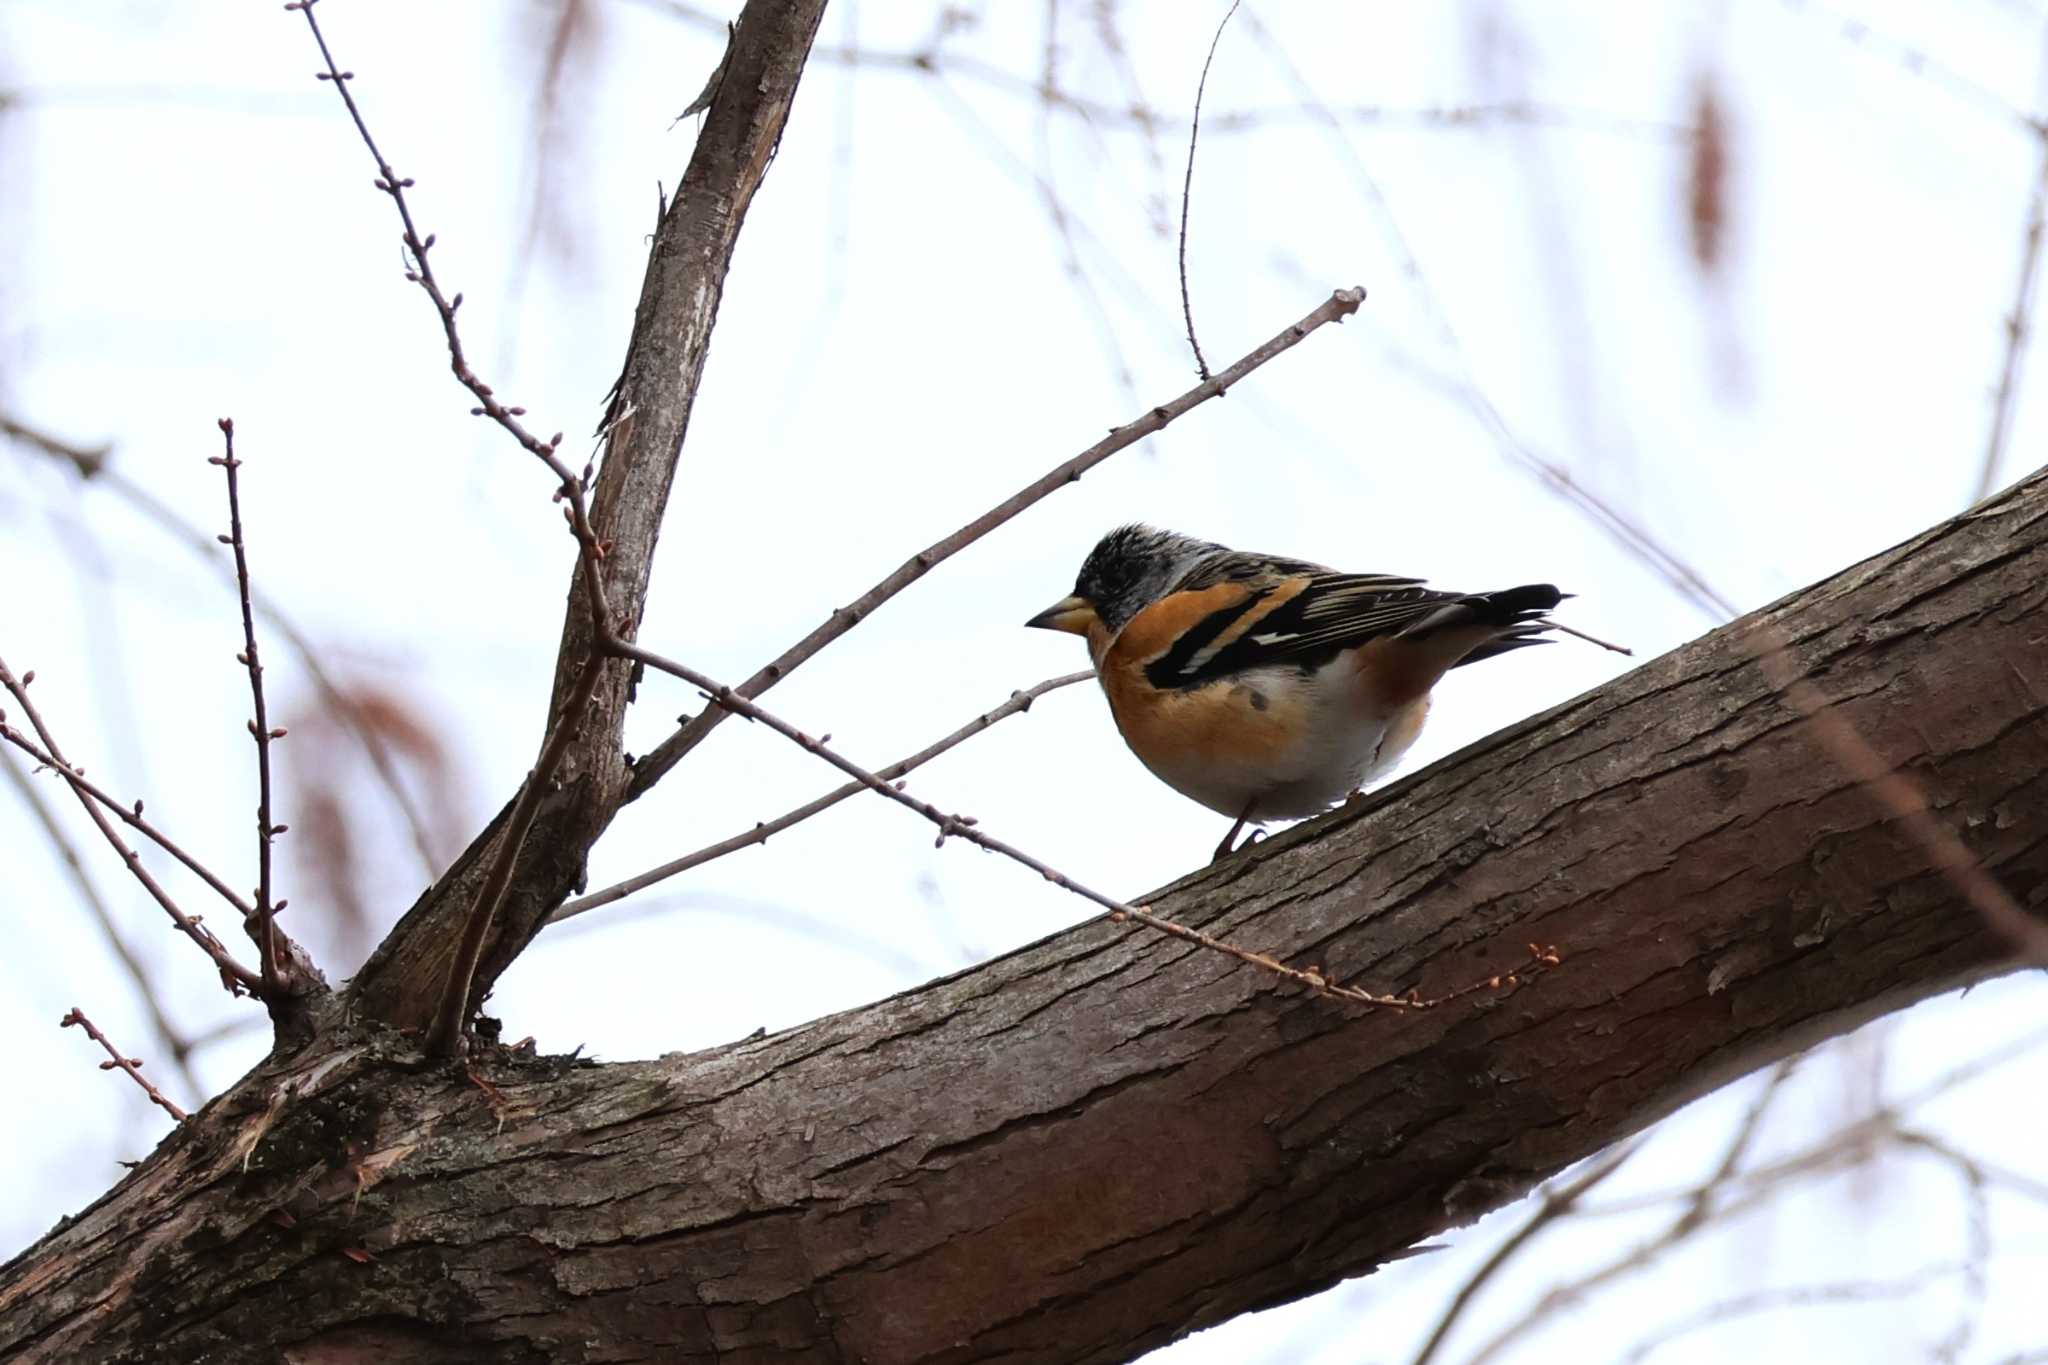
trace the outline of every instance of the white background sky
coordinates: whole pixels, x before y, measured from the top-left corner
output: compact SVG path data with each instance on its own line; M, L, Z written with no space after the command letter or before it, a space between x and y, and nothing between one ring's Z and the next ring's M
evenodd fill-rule
M1275 114L1203 139L1188 264L1201 339L1219 367L1350 283L1369 288L1365 309L942 567L772 694L773 708L879 766L1041 678L1085 665L1079 643L1017 625L1060 594L1102 530L1138 517L1236 544L1476 589L1549 579L1578 594L1569 619L1652 657L1713 624L1521 471L1463 393L1483 391L1519 440L1626 510L1745 610L1887 546L1965 505L1978 476L2040 147L2027 128L2048 6L2009 0L1797 6L1770 0L1325 5L1253 0L1221 40L1207 108ZM223 523L214 418L236 418L256 574L348 679L401 694L457 757L460 793L437 812L466 835L513 790L537 743L572 550L539 468L466 411L426 301L402 278L397 225L298 19L275 5L8 0L0 32L0 411L79 442L112 442L118 468L201 527ZM1106 54L1093 4L1062 7L1059 84L1109 105L1160 110L1162 134L1044 114L1035 98L976 79L815 62L740 245L669 515L643 640L735 681L917 549L1191 380L1170 240L1190 95L1220 7L1155 0L1116 11L1126 67ZM327 1L321 17L454 289L477 367L543 431L588 432L622 355L657 197L685 165L696 121L670 125L718 57L714 31L635 0L593 3L543 177L535 161L537 75L554 5ZM614 1059L706 1046L855 1005L1077 922L1088 907L877 802L855 801L771 843L539 940L493 997L511 1035ZM112 496L25 450L0 446L0 657L25 670L71 755L246 884L254 787L236 612L214 573ZM0 1028L12 1040L0 1254L26 1245L148 1150L164 1123L55 1021L74 1003L146 1058L150 1030L25 809L0 795ZM1798 1192L1519 1343L1517 1360L1614 1356L1697 1306L1758 1289L1896 1276L1963 1254L1970 1212L1945 1169L1902 1158ZM1137 895L1206 859L1221 822L1154 782L1121 747L1098 694L1075 687L925 770L912 787L1096 886ZM1455 1285L1526 1209L1462 1234L1450 1250L1168 1349L1167 1361L1371 1361L1409 1357ZM2033 1026L2045 999L2037 977L1983 987L1811 1061L1764 1127L1767 1155ZM751 825L836 784L836 773L734 723L620 820L592 862L595 886ZM1953 1275L1902 1301L1769 1314L1660 1348L1656 1361L1917 1359L1953 1326L1965 1294ZM1629 661L1571 644L1471 669L1449 680L1408 770L1615 675ZM2048 1251L2042 1204L1998 1194L1984 1329L1957 1359L1992 1362L2048 1340L2028 1298ZM2038 1179L2040 1062L2021 1060L1929 1111L1929 1125ZM247 1014L98 848L93 872L190 1032ZM1486 1294L1443 1359L1463 1359L1561 1274L1598 1263L1658 1223L1573 1221ZM1730 115L1727 258L1711 281L1687 257L1684 125L1707 78ZM1608 1187L1613 1197L1680 1184L1709 1167L1746 1102L1740 1089L1689 1110ZM943 49L1036 80L1046 40L1044 7L1002 0ZM828 11L821 44L904 53L932 30L930 6L870 3ZM388 923L422 882L395 825L364 813L372 905ZM1400 113L1518 99L1575 113L1560 126L1437 126ZM650 680L628 746L649 749L694 698ZM2039 464L2042 413L2024 384L2000 484ZM202 1053L203 1084L222 1087L262 1053L254 1031ZM273 707L307 704L304 673L272 642ZM286 863L294 922L318 925L322 887ZM1324 126L1303 100L1394 114ZM1048 219L1047 186L1063 205L1071 248ZM43 778L82 845L90 828Z

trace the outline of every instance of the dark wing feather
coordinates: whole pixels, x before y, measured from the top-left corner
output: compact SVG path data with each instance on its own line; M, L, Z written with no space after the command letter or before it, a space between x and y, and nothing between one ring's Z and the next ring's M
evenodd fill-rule
M1274 608L1255 614L1284 580L1262 585L1244 601L1219 610L1181 635L1173 648L1146 667L1148 681L1160 688L1190 688L1249 671L1283 665L1316 670L1340 653L1375 638L1411 632L1422 635L1443 627L1482 624L1500 627L1503 639L1482 645L1466 658L1485 657L1525 644L1541 643L1533 636L1547 627L1536 618L1556 605L1561 595L1550 585L1531 585L1495 593L1468 595L1431 590L1410 578L1321 572L1311 575L1306 588ZM1250 615L1251 627L1232 629Z
M1161 689L1191 688L1250 670L1280 665L1314 669L1342 650L1379 635L1396 633L1457 596L1422 588L1417 580L1390 576L1319 573L1309 574L1306 588L1273 608L1268 599L1293 576L1273 575L1241 601L1218 610L1181 634L1173 648L1146 667L1148 680ZM1209 586L1232 578L1215 576L1200 586ZM1249 616L1254 622L1248 629L1238 624Z

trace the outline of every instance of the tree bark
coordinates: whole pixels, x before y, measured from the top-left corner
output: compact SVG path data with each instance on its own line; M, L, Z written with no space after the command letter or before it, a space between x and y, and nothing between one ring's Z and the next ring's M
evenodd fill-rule
M1522 983L1428 1011L1372 1010L1318 996L1220 954L1098 919L976 969L864 1008L702 1053L605 1066L492 1052L464 1065L423 1063L413 1040L328 1006L316 1043L268 1062L177 1129L111 1193L0 1271L0 1356L51 1361L1112 1361L1361 1273L1489 1209L1739 1073L1875 1016L2012 965L2005 946L1766 682L1742 627L1759 618L1788 638L1801 669L2033 915L2048 897L2047 475L2040 474L1955 520L1350 806L1185 879L1147 901L1155 912L1375 989L1430 992L1516 967L1531 941L1558 946L1563 964Z

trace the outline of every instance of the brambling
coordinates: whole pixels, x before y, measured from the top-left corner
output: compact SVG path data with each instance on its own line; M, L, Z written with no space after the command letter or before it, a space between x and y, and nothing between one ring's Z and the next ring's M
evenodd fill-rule
M1226 856L1245 824L1315 815L1392 769L1420 734L1435 683L1451 668L1538 643L1554 625L1544 616L1568 595L1541 583L1474 595L1434 591L1412 577L1339 573L1311 562L1243 552L1135 523L1109 532L1082 564L1073 593L1025 623L1084 636L1117 726L1136 757L1170 787L1235 821L1214 856Z

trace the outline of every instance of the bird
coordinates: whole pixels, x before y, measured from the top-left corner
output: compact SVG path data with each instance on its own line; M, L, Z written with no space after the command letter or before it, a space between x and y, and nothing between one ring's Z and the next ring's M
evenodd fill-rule
M1118 730L1143 766L1179 793L1234 820L1214 856L1227 857L1245 825L1319 814L1394 768L1419 735L1429 710L1431 689L1449 669L1541 643L1558 626L1545 615L1569 596L1547 582L1471 594L1433 590L1416 577L1341 572L1304 560L1241 551L1176 532L1134 522L1104 534L1083 562L1071 593L1024 624L1084 636Z

